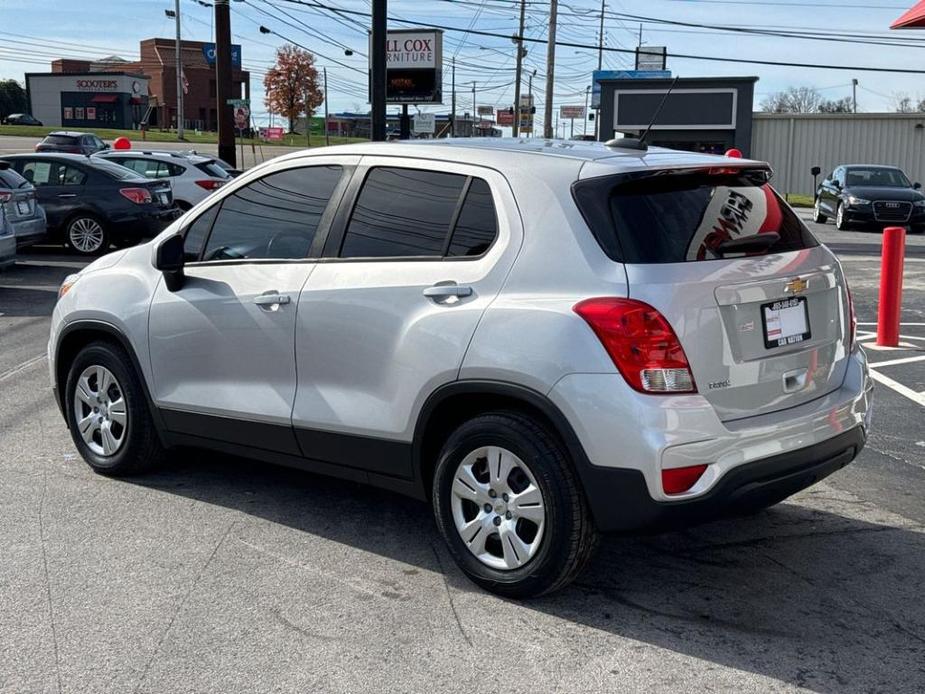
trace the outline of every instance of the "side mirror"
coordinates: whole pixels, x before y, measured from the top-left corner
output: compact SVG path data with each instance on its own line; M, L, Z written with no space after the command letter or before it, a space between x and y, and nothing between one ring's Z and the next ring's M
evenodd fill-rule
M835 188L840 189L842 188L842 185L840 181L836 179L832 179L832 183Z
M922 184L919 182L915 182L913 185L913 189L918 190L919 190L922 188Z
M821 174L821 168L817 166L813 166L811 170L811 175L815 177Z
M164 274L165 285L169 291L173 292L181 289L184 283L184 266L185 262L184 249L184 238L177 233L165 239L157 248L155 252L154 266Z

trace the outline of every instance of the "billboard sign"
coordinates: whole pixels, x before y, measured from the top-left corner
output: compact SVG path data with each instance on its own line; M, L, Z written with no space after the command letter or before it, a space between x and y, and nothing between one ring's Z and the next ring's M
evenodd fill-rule
M560 107L560 119L585 119L585 107L581 105L574 106L564 105Z
M509 127L513 126L514 120L514 115L512 110L506 109L504 110L500 110L497 114L497 124L500 126L505 126Z
M640 79L671 79L672 73L666 70L602 70L592 72L592 84L591 109L600 109L600 104L601 90L600 81L605 80Z
M392 30L387 32L386 47L386 103L409 104L442 103L442 45L443 31L434 29ZM369 55L372 55L371 34ZM371 63L369 73L371 93Z
M435 131L435 115L432 113L419 113L413 117L413 132L418 135L429 134L433 134Z
M663 46L639 46L636 50L636 70L665 70L667 63L667 48Z
M270 141L278 141L283 139L283 127L260 127L259 132L261 138Z
M486 106L482 105L477 106L477 114L480 116L494 116L494 107L490 105Z
M216 48L215 43L207 43L202 46L203 56L209 66L214 66L216 59ZM241 69L241 46L238 44L231 44L231 57L232 67L236 69Z

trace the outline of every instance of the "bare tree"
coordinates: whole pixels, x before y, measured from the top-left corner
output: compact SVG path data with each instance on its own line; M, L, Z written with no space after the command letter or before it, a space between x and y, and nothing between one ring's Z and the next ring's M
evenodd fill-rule
M914 113L916 109L911 97L906 92L894 92L891 100L894 111L898 113Z
M854 110L853 98L849 97L845 97L837 100L825 100L820 103L818 109L819 113L852 113Z
M769 95L762 103L761 107L763 111L774 113L813 113L818 112L823 99L818 90L812 87L791 87L786 90Z

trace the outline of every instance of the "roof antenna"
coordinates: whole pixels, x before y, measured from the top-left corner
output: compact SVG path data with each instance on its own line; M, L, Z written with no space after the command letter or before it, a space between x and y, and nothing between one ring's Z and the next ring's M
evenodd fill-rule
M629 149L641 151L647 151L648 147L646 140L650 132L657 121L668 98L672 92L681 76L676 76L669 87L655 111L649 124L645 130L639 138L615 138L605 142L605 146L625 149Z

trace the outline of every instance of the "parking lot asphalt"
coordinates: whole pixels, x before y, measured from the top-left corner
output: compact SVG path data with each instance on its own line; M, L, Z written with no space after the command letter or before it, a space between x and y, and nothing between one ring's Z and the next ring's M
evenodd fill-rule
M0 280L0 692L376 692L781 691L922 692L925 688L925 401L925 259L912 251L906 261L902 349L885 351L872 348L879 278L876 234L843 237L830 226L817 232L828 244L852 246L840 253L858 308L861 336L878 377L872 437L859 459L821 484L766 512L654 537L606 538L590 569L577 583L554 596L520 604L479 591L458 572L442 544L427 506L383 491L216 454L177 453L165 469L139 478L115 481L95 475L79 460L48 389L44 348L56 286L82 262L54 248L35 248Z

